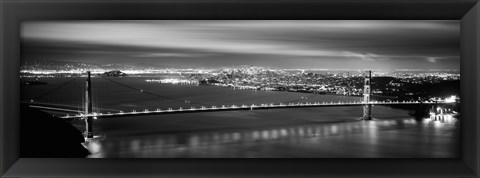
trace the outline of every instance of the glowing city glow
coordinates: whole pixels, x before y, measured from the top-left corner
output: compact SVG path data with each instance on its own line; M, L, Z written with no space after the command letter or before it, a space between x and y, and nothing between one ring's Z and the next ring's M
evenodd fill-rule
M445 98L444 102L448 103L452 103L456 102L457 98L458 100L457 96L453 95L447 98Z

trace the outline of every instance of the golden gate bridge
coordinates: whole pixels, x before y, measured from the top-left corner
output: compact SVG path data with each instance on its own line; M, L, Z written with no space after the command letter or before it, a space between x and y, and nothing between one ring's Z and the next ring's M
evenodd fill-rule
M137 111L136 109L129 112L122 112L124 111L103 113L104 112L93 112L91 76L90 72L87 72L87 79L85 82L85 95L83 112L70 108L66 105L33 102L33 100L29 102L23 102L29 105L29 107L46 110L76 113L72 115L67 114L59 117L65 119L81 119L85 120L86 128L86 138L93 138L93 120L104 118L129 117L151 115L174 114L190 113L209 112L238 111L245 110L260 110L277 109L300 108L325 107L363 106L363 114L361 118L363 120L372 120L372 116L371 107L375 105L431 105L435 114L442 113L445 111L441 109L434 109L439 105L452 105L457 103L455 102L439 101L375 101L371 100L371 71L368 71L364 79L364 85L362 101L339 102L294 102L276 103L254 104L228 105L216 105L206 106L204 104L196 102L188 101L190 103L205 106L171 108L165 109L156 109L152 110L146 109ZM107 80L128 88L139 91L143 93L167 99L184 102L184 100L175 99L159 95L146 91L121 83L105 78ZM75 77L73 80L69 81L64 84L45 93L41 97L45 96L75 80Z

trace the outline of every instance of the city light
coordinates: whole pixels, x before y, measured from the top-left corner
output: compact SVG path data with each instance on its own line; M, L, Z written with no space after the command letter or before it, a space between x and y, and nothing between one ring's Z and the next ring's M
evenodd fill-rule
M448 103L452 103L456 102L458 98L456 97L458 96L453 95L447 98L445 98L444 102Z

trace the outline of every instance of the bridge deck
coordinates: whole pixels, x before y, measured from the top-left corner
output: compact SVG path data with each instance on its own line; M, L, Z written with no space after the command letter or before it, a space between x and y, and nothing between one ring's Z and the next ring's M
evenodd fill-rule
M68 115L61 117L66 119L77 118L81 118L92 117L96 119L99 118L119 117L134 116L154 115L169 114L192 113L205 112L218 112L225 111L248 110L258 110L275 109L296 108L319 107L331 107L352 106L375 105L414 105L419 104L424 105L447 104L454 104L456 103L444 102L421 102L417 101L397 102L389 101L391 102L382 102L374 101L372 102L324 102L302 103L276 104L246 105L217 106L194 108L182 108L174 109L170 108L165 110L158 109L154 110L150 110L125 112L107 113L98 113L82 114ZM31 104L30 103L30 107L49 110L53 110L57 109L59 111L66 110L62 108L48 107Z

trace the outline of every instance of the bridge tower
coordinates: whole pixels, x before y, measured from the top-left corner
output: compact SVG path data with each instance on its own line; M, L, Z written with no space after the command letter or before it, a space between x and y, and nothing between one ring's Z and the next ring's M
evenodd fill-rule
M365 73L364 85L363 98L363 102L368 103L370 102L371 96L371 71L369 71ZM363 107L363 113L362 120L371 120L371 104L364 104Z
M87 78L85 88L85 107L84 114L91 114L93 109L92 105L92 101L91 82L91 75L90 71L87 71ZM87 117L83 119L85 119L86 129L86 136L87 140L93 138L93 121L92 117Z

